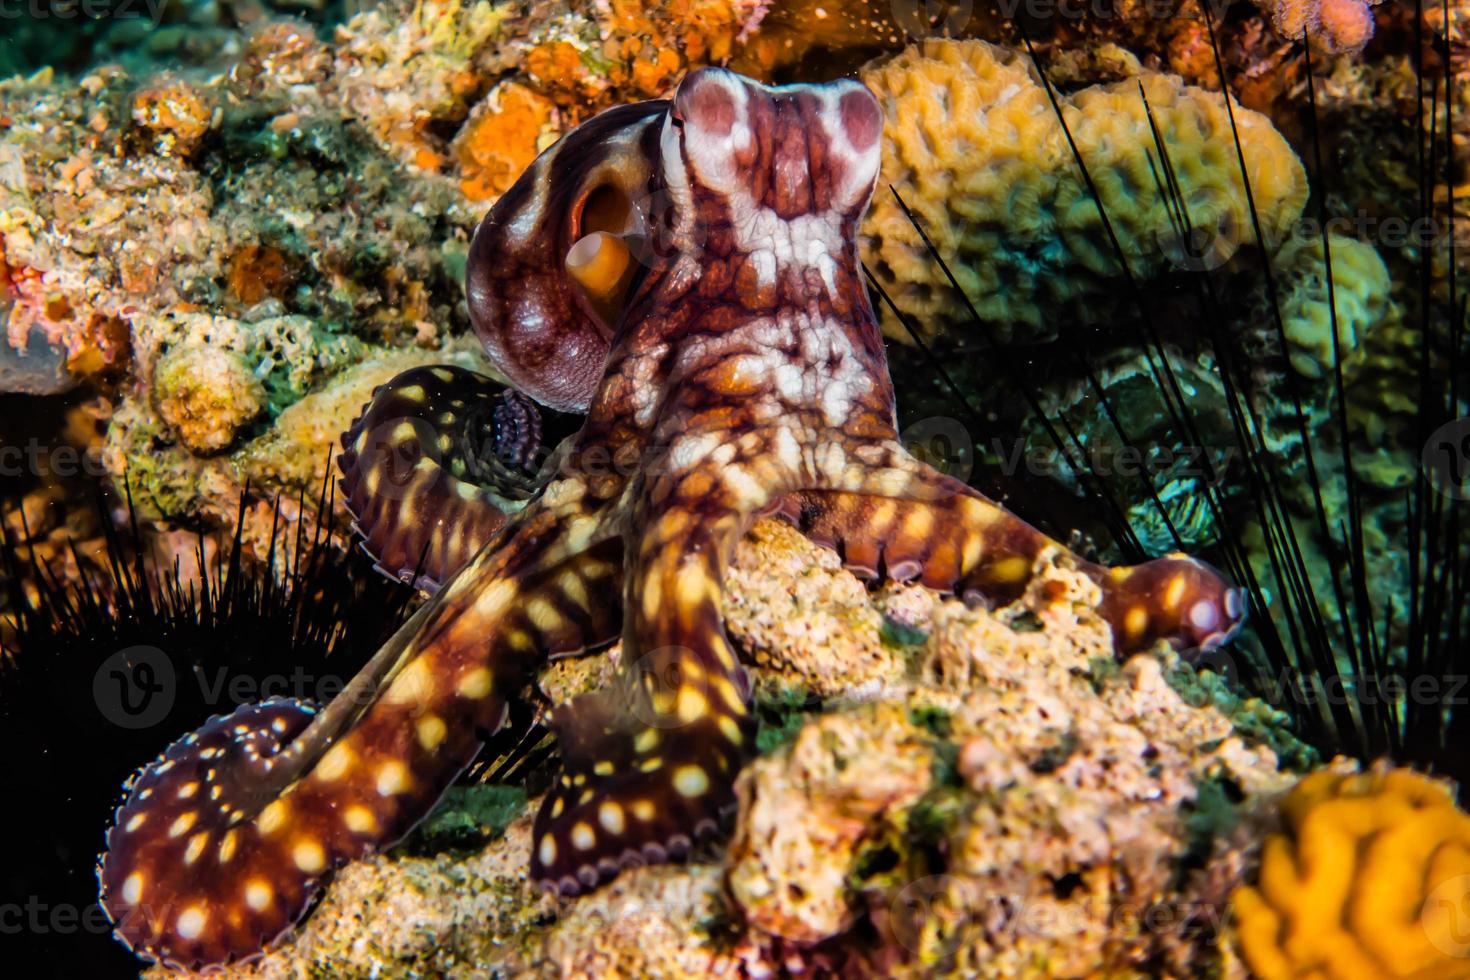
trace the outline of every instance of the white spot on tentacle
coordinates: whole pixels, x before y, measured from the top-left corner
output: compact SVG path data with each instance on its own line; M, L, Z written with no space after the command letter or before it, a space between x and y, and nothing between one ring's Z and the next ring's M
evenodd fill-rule
M1201 599L1192 605L1189 614L1191 625L1201 631L1213 630L1219 624L1219 612L1214 603L1207 599Z
M176 923L176 931L181 938L188 939L193 939L202 934L207 918L206 910L198 906L191 906L180 914Z

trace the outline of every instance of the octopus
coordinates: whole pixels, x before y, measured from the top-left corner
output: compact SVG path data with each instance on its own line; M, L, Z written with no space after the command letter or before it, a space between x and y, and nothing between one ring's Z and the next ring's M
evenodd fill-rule
M857 255L856 233L878 179L883 116L877 99L855 80L768 87L723 68L690 73L668 99L614 108L586 122L544 153L482 219L471 246L466 289L475 332L511 387L462 369L419 367L384 385L343 439L342 484L364 544L382 570L433 594L333 701L321 708L285 698L244 706L176 742L128 782L98 869L102 902L120 939L144 959L193 969L252 958L293 926L333 869L395 844L428 814L548 660L622 641L617 682L550 710L562 765L534 820L529 877L565 897L597 887L628 867L677 859L724 824L734 805L733 781L753 747L752 686L722 623L722 582L737 542L759 516L778 515L841 554L846 566L867 577L914 582L973 601L1002 604L1020 596L1038 562L1063 556L1099 583L1102 612L1125 654L1166 640L1180 649L1207 649L1229 640L1245 615L1241 594L1210 566L1180 553L1113 569L1083 560L972 488L915 459L901 444L883 344ZM584 414L581 428L540 459L537 407Z

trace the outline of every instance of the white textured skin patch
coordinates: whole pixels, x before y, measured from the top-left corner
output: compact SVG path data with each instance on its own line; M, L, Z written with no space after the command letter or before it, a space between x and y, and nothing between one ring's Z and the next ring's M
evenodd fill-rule
M1207 599L1201 599L1192 606L1190 612L1190 622L1197 629L1202 631L1214 629L1219 624L1219 617L1215 605Z
M822 105L816 117L826 139L830 172L842 171L832 190L833 209L785 220L750 196L748 176L737 167L737 156L749 150L753 137L750 120L750 81L722 72L705 72L701 77L700 86L717 85L728 94L735 114L728 136L703 133L696 119L685 120L683 139L671 116L666 118L660 134L660 149L666 187L682 218L675 232L686 242L692 230L691 168L701 186L721 195L727 203L737 248L748 256L761 288L774 286L780 271L816 269L830 292L835 292L837 260L845 248L840 219L873 191L881 159L881 140L861 152L851 144L841 122L841 100L848 93L865 90L857 81L839 81L820 85L760 86L764 93L775 98L803 95ZM809 181L809 160L785 155L776 161L775 180L791 187ZM673 273L687 275L680 260Z
M783 309L774 317L757 318L718 335L690 340L680 352L670 376L671 384L716 362L740 384L772 392L780 401L768 407L773 418L782 417L793 406L821 408L826 424L835 428L845 424L855 402L872 394L874 382L870 366L858 355L843 325L793 309ZM709 438L689 436L675 441L671 462L678 471L716 447L701 440ZM796 453L795 439L788 445L773 447L784 466Z

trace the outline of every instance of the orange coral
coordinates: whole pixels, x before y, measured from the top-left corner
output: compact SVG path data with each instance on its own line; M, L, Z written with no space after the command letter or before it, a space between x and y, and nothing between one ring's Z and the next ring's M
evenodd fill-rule
M549 100L523 85L513 82L504 82L496 87L475 109L455 140L453 148L457 162L461 190L470 200L481 201L496 197L505 192L537 156L543 136L552 136L554 107Z
M278 249L254 243L234 253L230 261L228 275L228 288L231 295L244 304L252 305L270 297L282 298L293 277L286 258Z
M579 38L548 36L534 43L526 59L526 74L559 105L582 110L600 108L609 104L661 96L690 69L730 59L746 27L754 23L762 7L760 0L611 0L606 8L596 10L600 40L587 43Z
M154 148L160 152L188 156L214 124L214 112L204 94L186 81L164 77L142 89L133 95L131 113L134 123L151 134Z
M1305 977L1335 980L1411 977L1426 980L1470 977L1470 939L1464 932L1464 915L1470 908L1470 815L1456 808L1449 787L1407 769L1380 769L1370 773L1346 775L1329 770L1304 778L1279 806L1288 833L1269 836L1264 846L1258 887L1241 887L1233 897L1240 948L1253 971L1264 980Z

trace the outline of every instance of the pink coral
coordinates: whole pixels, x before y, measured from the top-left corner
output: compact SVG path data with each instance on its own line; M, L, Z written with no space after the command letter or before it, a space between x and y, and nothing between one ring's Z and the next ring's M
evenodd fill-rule
M1308 40L1315 48L1330 53L1348 53L1361 51L1374 34L1374 18L1371 8L1382 0L1268 0L1258 0L1258 4L1268 11L1278 34L1293 40Z

